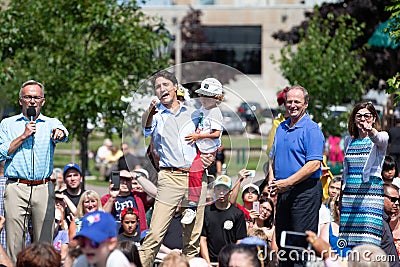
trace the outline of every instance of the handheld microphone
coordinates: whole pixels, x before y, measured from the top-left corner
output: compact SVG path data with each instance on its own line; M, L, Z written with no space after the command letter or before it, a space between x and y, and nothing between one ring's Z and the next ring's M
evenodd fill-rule
M27 116L31 118L30 119L32 122L33 120L36 115L36 111L35 107L31 106L29 106L27 110Z

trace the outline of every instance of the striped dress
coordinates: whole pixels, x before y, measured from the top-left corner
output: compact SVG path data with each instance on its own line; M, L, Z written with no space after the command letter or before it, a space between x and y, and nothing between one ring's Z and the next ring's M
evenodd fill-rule
M346 152L345 159L348 164L347 182L343 191L342 203L340 221L339 242L349 247L353 247L362 244L373 244L379 246L381 245L382 227L383 201L383 183L380 177L371 176L369 182L364 183L362 179L362 172L371 150L372 146L372 142L369 137L361 139L352 139Z

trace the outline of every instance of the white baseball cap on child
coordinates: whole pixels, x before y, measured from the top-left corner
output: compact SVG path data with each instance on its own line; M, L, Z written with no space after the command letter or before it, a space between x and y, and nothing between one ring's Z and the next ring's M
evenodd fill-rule
M195 91L196 93L208 96L222 95L223 91L222 90L222 85L217 79L213 78L207 78L202 81L200 89L199 89Z

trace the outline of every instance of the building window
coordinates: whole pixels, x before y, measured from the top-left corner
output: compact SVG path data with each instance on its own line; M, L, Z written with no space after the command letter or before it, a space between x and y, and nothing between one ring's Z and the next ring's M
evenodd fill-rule
M215 1L213 0L199 0L199 4L202 5L214 5L215 3Z
M140 6L144 6L148 7L155 6L170 6L174 5L174 4L173 0L146 0L145 2L141 1L137 1L139 7ZM128 0L119 0L121 2L126 1Z
M193 60L211 61L216 62L230 66L246 74L261 74L261 42L262 26L201 26L203 38L188 40L183 48L188 50L184 54L190 53L190 56L186 58L182 58L183 62L187 62Z

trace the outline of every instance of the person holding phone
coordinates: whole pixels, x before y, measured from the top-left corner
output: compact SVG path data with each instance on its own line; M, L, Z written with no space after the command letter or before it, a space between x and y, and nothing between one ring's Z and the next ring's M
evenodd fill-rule
M111 182L112 186L111 190L116 191L118 191L120 188L120 175L119 171L112 171L111 176Z
M260 206L259 197L260 193L259 188L258 186L252 183L250 183L245 185L242 189L242 196L243 206L237 203L236 204L237 207L244 212L247 225L247 227L252 227L255 221L255 219L259 217Z
M275 225L275 209L274 204L272 200L268 198L261 198L259 202L259 214L251 228L247 229L249 234L251 229L261 229L265 233L268 243L273 250L278 251L278 247L276 242Z
M138 231L142 231L147 229L146 214L145 206L147 199L147 194L143 192L133 191L132 188L132 184L133 174L125 170L120 171L112 173L112 177L110 180L110 192L102 197L101 200L104 210L105 211L111 213L114 217L117 222L121 220L120 216L123 209L127 207L135 208L138 212L139 216L139 224ZM119 180L119 187L117 186ZM114 179L115 185L113 182Z
M255 170L250 170L243 169L238 172L238 179L233 187L230 199L230 203L233 204L243 212L244 214L247 225L247 227L251 227L255 220L259 215L259 203L260 191L259 187L251 182L255 175ZM251 178L251 181L243 186L241 197L242 195L243 206L237 203L237 198L239 194L239 190L241 186L241 184L244 180ZM256 202L256 204L252 203Z

